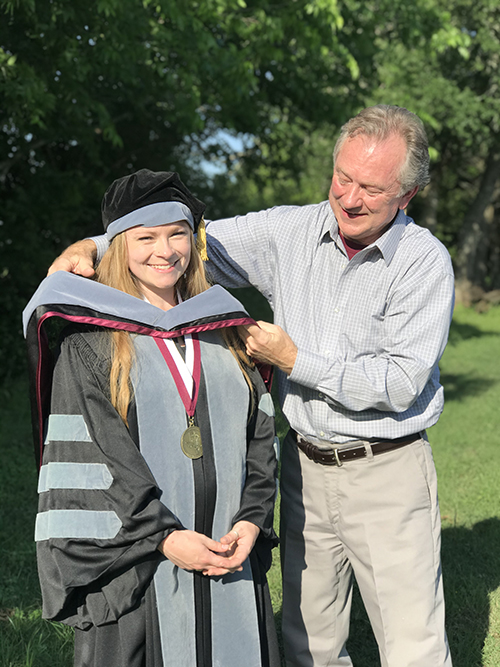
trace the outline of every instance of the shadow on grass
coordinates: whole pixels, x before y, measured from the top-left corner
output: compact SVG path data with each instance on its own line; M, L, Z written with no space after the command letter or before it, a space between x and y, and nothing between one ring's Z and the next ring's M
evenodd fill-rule
M453 527L443 528L442 539L442 553L446 606L447 628L454 667L479 667L483 665L482 652L489 627L490 605L489 594L500 586L500 518L490 518L477 523L470 529L462 527Z
M282 631L281 629L282 625L282 612L281 608L276 610L274 614L274 620L278 637L278 642L280 651L281 663L282 667L285 667L284 652L283 646Z
M483 378L470 374L449 374L445 373L441 374L440 381L444 388L445 396L446 401L458 401L462 402L467 400L470 396L478 396L490 390L498 381L487 378Z
M376 667L380 665L379 653L377 644L358 588L356 582L354 582L349 638L347 644L348 651L354 665L358 667Z
M464 340L475 338L479 338L483 336L500 336L500 331L495 331L483 330L470 324L457 322L454 319L451 324L448 342L451 345L455 345Z

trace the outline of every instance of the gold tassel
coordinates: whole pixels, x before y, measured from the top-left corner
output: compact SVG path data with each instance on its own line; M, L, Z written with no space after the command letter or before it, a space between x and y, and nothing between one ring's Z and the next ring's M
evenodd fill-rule
M196 247L203 261L208 261L208 257L206 243L206 235L205 222L203 216L197 229Z

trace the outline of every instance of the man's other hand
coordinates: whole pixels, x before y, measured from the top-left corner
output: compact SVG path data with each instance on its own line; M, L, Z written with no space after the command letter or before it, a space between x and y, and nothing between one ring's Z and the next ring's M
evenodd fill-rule
M57 271L66 271L86 277L90 277L94 275L94 263L96 256L96 245L91 239L86 239L77 242L68 247L53 263L50 267L47 274L48 276Z

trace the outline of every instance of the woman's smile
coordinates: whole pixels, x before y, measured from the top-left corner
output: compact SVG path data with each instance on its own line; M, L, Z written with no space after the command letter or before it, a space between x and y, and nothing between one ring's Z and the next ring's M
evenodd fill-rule
M127 243L129 269L138 281L139 287L143 294L153 305L166 310L176 305L176 284L188 268L191 256L191 233L189 225L185 220L152 227L135 227L125 231Z

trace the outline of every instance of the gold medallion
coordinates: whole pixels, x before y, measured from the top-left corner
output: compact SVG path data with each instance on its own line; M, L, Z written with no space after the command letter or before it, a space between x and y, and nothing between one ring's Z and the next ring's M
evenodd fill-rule
M203 455L203 451L200 428L194 425L190 425L183 433L181 439L181 447L184 454L191 459L198 459Z

